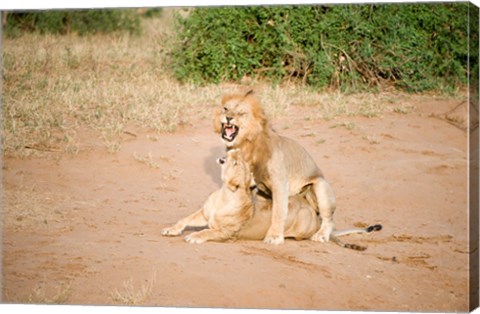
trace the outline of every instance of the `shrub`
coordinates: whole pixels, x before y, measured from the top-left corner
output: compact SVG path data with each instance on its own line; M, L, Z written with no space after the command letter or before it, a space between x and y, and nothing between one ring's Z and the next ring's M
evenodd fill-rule
M23 32L36 32L41 33L64 34L74 32L83 35L91 33L105 33L115 31L127 31L131 33L138 33L140 30L140 16L133 10L92 9L88 10L58 11L54 10L33 12L16 12L8 14L7 22L5 31L7 36L18 36Z
M185 18L178 17L177 44L172 52L174 73L179 80L200 83L217 83L221 81L237 81L246 76L262 77L274 81L297 80L318 88L339 88L343 91L352 91L389 85L408 91L420 91L438 88L452 87L466 83L466 71L468 64L468 3L442 3L434 4L314 5L310 6L196 8Z

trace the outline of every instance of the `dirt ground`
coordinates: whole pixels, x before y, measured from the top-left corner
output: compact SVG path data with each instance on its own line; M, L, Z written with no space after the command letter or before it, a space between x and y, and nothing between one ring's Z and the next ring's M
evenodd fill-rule
M288 240L284 245L270 246L258 241L243 241L195 245L184 242L183 237L168 238L160 236L160 230L197 209L212 191L220 187L219 169L215 161L224 150L208 119L198 119L198 123L184 127L173 134L160 135L132 127L125 133L121 150L109 154L98 138L87 132L83 136L86 149L76 155L46 152L44 157L21 159L5 158L3 162L3 303L54 303L99 305L110 304L189 307L407 311L468 311L467 133L441 117L446 112L465 119L464 105L458 100L440 100L432 97L407 104L416 107L410 112L386 112L380 117L340 117L330 121L313 118L309 108L291 106L286 116L272 120L277 131L298 141L310 152L335 190L338 202L335 220L337 229L381 222L383 230L375 234L347 236L344 240L369 247L365 252L353 251L328 243Z

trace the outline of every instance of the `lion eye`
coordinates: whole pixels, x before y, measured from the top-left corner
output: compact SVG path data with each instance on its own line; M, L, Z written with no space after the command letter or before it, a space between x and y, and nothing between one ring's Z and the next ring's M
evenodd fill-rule
M226 107L222 108L225 110L223 111L228 111L228 108Z

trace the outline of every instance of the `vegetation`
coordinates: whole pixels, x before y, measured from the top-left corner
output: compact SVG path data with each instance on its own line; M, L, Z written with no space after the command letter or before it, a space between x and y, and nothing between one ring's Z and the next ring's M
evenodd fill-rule
M98 10L71 10L67 11L59 10L55 10L32 12L10 13L9 12L5 31L8 37L20 36L24 32L32 32L58 34L77 33L81 35L96 33L106 33L116 31L127 31L131 33L140 33L140 17L135 10L122 10L100 9Z
M199 84L238 81L246 77L266 79L274 82L295 81L320 89L340 90L345 92L370 91L387 86L413 92L437 89L450 91L467 82L469 26L468 3L416 3L410 4L314 5L302 6L269 6L198 8L177 19L177 43L171 53L171 68L178 80ZM14 37L29 32L44 34L66 34L75 33L80 35L126 31L132 34L139 34L141 30L141 17L160 17L162 9L122 10L103 9L99 10L86 10L23 12L9 12L5 32L8 37ZM478 70L478 55L473 55L469 62ZM478 38L478 28L472 27L470 38Z
M209 94L188 85L182 85L172 79L165 69L162 49L166 49L170 36L164 21L159 19L146 19L143 23L144 32L138 36L131 36L127 33L89 34L80 37L74 34L58 35L26 33L21 36L5 38L3 44L3 127L2 138L4 153L8 155L24 156L62 151L74 153L91 147L94 138L99 138L109 151L117 151L120 147L121 137L128 128L132 124L162 132L174 131L178 126L189 122L191 106L187 99L195 97L200 106L213 103L220 94ZM80 135L90 131L90 140L82 143Z
M178 79L198 83L217 83L223 81L238 81L245 77L260 77L275 81L296 80L320 89L328 88L346 91L356 91L394 85L398 89L416 92L433 89L453 89L467 81L468 51L468 3L438 3L434 4L391 4L288 6L198 8L185 18L179 18L178 43L173 53L173 68ZM478 36L478 32L471 37Z
M176 35L173 25L173 12L165 9L160 19L157 12L151 12L152 18L140 18L141 33L132 36L129 32L85 33L79 37L77 32L70 31L64 34L44 34L40 31L22 31L19 36L6 36L3 40L2 63L3 86L2 101L3 108L1 137L3 152L6 156L24 157L33 155L56 156L63 152L74 153L91 149L97 145L103 145L110 153L122 149L122 142L136 136L137 127L159 132L173 132L182 125L194 125L200 121L210 121L211 110L225 93L239 91L239 85L226 82L212 84L198 76L203 85L191 84L192 77L200 74L192 68L192 76L183 76L183 83L174 78L171 71L173 42ZM353 94L335 92L325 93L313 84L315 76L311 65L305 75L296 75L283 66L284 76L279 76L277 80L286 80L281 86L271 84L259 78L275 79L273 70L265 71L266 64L254 68L262 71L249 73L241 64L258 61L253 57L235 61L237 71L225 72L222 78L231 81L250 75L252 79L242 81L242 85L254 87L268 115L273 117L284 115L290 106L308 106L310 119L334 120L341 116L355 116L378 117L388 110L404 114L412 110L408 106L410 97L428 97L395 92L374 94L365 92ZM206 78L214 78L215 73L223 73L220 69L205 67ZM136 160L154 168L149 156L135 155ZM193 64L186 63L182 68L177 55L174 62L180 72ZM293 81L305 79L310 86L304 86ZM265 55L275 56L263 45ZM271 67L280 62L276 59L271 59ZM8 14L8 24L13 20L13 13ZM292 60L302 60L299 55L291 56ZM343 71L339 78L345 79L346 75ZM197 14L195 10L190 12L191 17ZM145 17L150 14L137 12ZM327 80L327 86L335 86ZM230 76L238 72L243 75ZM354 64L361 64L358 58ZM347 68L352 61L345 63Z

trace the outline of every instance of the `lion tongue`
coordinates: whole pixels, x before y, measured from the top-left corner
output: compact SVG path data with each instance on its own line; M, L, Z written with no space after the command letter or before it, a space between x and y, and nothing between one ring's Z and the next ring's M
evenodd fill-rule
M226 131L226 135L229 137L230 137L232 136L234 132L233 128L228 128L224 131Z
M232 138L232 137L235 132L235 128L233 127L225 127L225 133L226 137L230 138L228 139Z

